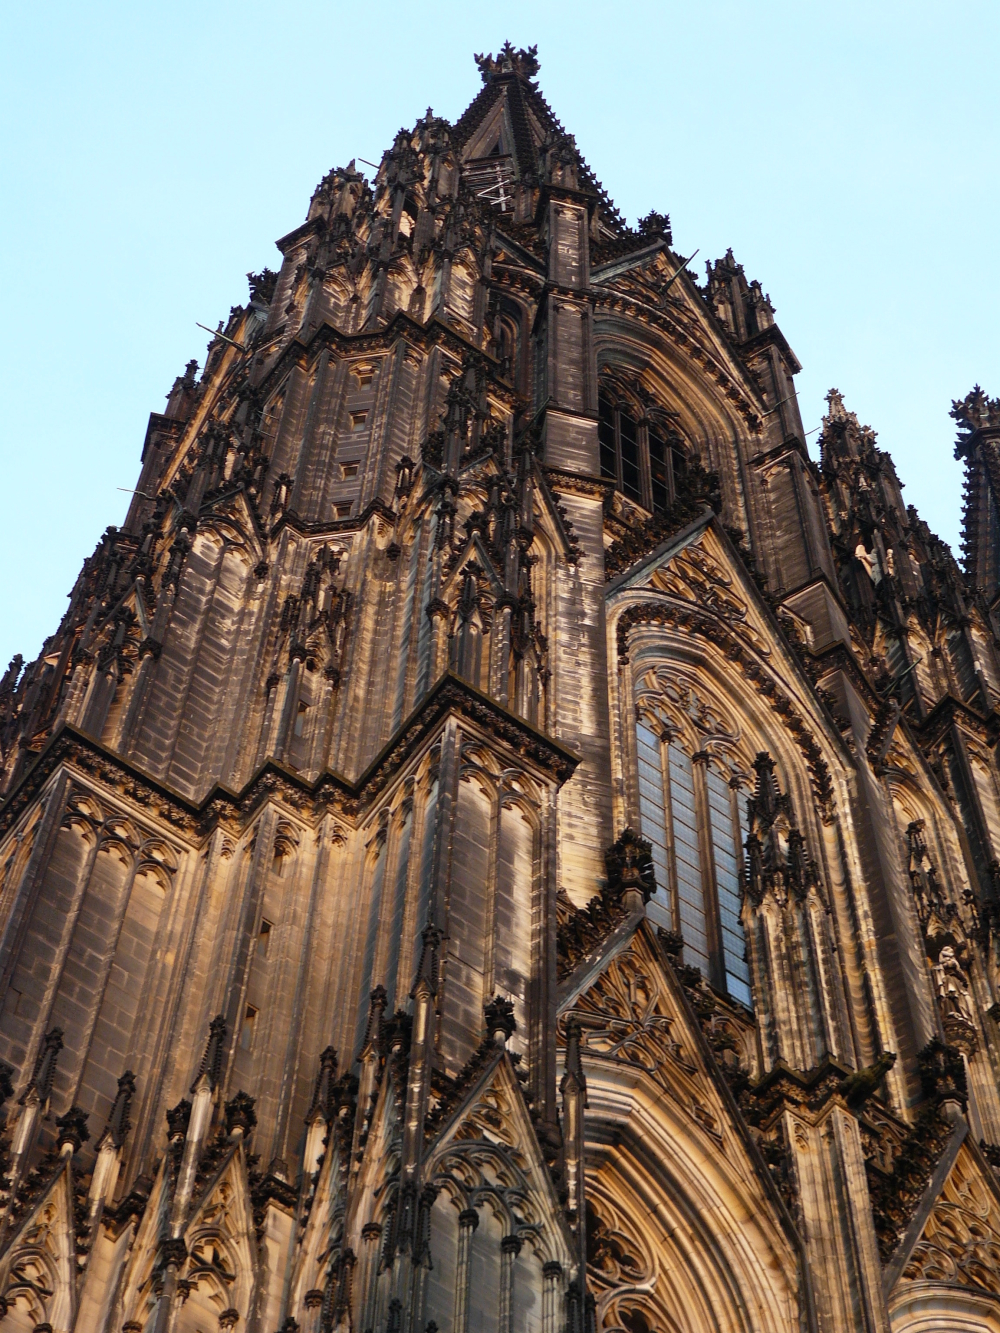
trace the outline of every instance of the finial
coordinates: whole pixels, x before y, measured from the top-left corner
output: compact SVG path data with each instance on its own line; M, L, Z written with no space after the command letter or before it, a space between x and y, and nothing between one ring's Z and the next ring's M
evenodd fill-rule
M168 1123L168 1136L172 1139L182 1138L186 1135L191 1114L192 1106L188 1100L183 1099L175 1106L167 1110L166 1115Z
M209 1030L209 1036L204 1055L196 1077L190 1090L194 1092L202 1077L206 1076L213 1091L217 1086L221 1076L226 1030L226 1021L223 1015L219 1014L212 1020Z
M36 1062L33 1076L20 1100L22 1104L33 1091L40 1102L45 1103L49 1098L55 1073L58 1055L63 1047L63 1030L57 1027L51 1029L44 1037Z
M384 986L378 985L370 992L370 1006L368 1019L364 1036L359 1054L364 1052L370 1045L377 1047L380 1041L383 1027L383 1016L387 1003L387 993Z
M483 1007L489 1041L503 1047L516 1030L517 1024L514 1014L514 1003L498 994Z
M490 54L475 54L474 58L480 72L484 84L489 84L493 79L513 75L530 82L538 72L540 66L537 56L537 44L526 49L515 49L508 39L499 50L496 59Z
M117 1092L106 1122L104 1130L99 1141L99 1146L109 1139L115 1148L121 1148L130 1127L129 1113L132 1099L135 1093L135 1074L127 1069L118 1081Z
M608 881L605 893L612 898L623 898L629 911L641 910L657 890L651 852L651 844L640 837L631 827L626 827L612 846L605 851L605 859Z
M429 923L422 932L422 948L415 981L409 997L415 999L419 988L424 987L432 995L437 994L438 974L438 952L443 935L439 927Z
M322 1052L311 1104L305 1118L307 1124L312 1124L320 1116L329 1123L332 1118L332 1107L333 1091L337 1068L337 1052L331 1045Z
M231 1136L238 1131L243 1137L247 1137L251 1132L258 1122L255 1112L255 1099L251 1097L243 1090L239 1090L233 1098L225 1104L225 1115L227 1131Z
M74 1105L64 1115L56 1119L57 1133L57 1145L61 1152L68 1148L75 1153L89 1140L90 1134L87 1125L87 1114L78 1105Z
M753 767L757 774L757 782L753 801L755 814L758 820L766 825L771 825L778 811L780 799L777 781L774 775L774 761L766 750L758 753L753 762Z

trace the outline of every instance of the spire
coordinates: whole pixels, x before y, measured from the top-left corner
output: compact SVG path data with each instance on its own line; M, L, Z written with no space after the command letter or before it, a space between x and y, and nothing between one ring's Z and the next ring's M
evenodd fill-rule
M779 813L787 808L787 798L781 797L774 771L774 761L766 751L758 753L752 765L757 774L757 783L751 805L752 816L756 824L769 828Z
M535 80L539 67L537 48L516 49L507 41L496 54L477 54L475 58L484 86L452 128L450 137L466 161L474 160L476 173L484 172L488 162L491 182L507 166L506 186L515 181L534 187L540 183L539 159L544 154L550 174L554 164L565 186L599 197L601 221L609 237L628 239L640 234L630 231L600 183L579 152L574 141L548 105ZM570 187L563 167L576 179Z
M965 571L974 586L985 590L991 597L1000 583L1000 541L996 535L1000 526L1000 398L990 399L977 383L963 400L953 401L950 414L959 427L954 456L965 463L963 510L963 551Z
M480 72L483 82L487 86L495 80L514 77L525 80L532 87L536 86L531 82L541 67L537 57L537 44L527 49L515 49L508 39L499 50L495 59L491 54L476 54L474 58Z
M212 1091L216 1088L220 1080L224 1053L224 1045L227 1025L223 1015L219 1014L212 1020L209 1030L209 1037L200 1067L191 1087L191 1092L195 1091L202 1077L207 1077Z
M305 1118L307 1124L312 1124L320 1117L328 1123L332 1120L333 1110L334 1085L337 1069L337 1052L331 1045L324 1049L320 1057L320 1065L317 1075L312 1101Z
M43 1039L42 1046L37 1058L33 1076L20 1100L24 1103L30 1094L34 1093L40 1103L46 1103L50 1095L54 1078L58 1055L63 1047L63 1033L61 1028L52 1028Z
M135 1093L135 1075L131 1070L127 1070L118 1080L117 1092L106 1122L104 1130L98 1143L99 1147L108 1141L117 1149L122 1146L130 1126L129 1117L132 1099Z
M581 1052L582 1023L576 1015L571 1014L566 1023L565 1033L566 1039L565 1070L560 1086L563 1105L563 1155L567 1189L566 1206L570 1224L575 1234L577 1262L576 1295L578 1301L586 1296L587 1240L584 1110L587 1106L586 1079L582 1069ZM575 1319L571 1313L569 1327L574 1331L582 1327L583 1300L575 1312Z

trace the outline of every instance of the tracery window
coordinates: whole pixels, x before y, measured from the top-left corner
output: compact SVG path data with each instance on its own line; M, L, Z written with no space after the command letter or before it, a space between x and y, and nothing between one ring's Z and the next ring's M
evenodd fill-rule
M601 475L614 481L626 496L655 513L666 511L674 501L678 484L686 465L683 453L668 427L662 422L648 416L626 398L615 395L605 387L599 391L599 418L598 431Z
M648 909L651 920L667 929L681 931L686 964L699 966L710 983L750 1008L753 1002L741 919L740 869L746 836L744 803L738 792L743 779L715 753L703 748L696 753L680 732L662 724L650 711L642 710L636 727L641 835L651 843L658 890Z

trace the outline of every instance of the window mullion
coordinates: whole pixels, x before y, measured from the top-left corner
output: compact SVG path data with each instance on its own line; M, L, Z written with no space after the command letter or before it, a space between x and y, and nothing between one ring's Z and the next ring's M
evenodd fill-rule
M613 414L616 464L617 486L619 490L624 490L621 442L621 413L619 408L616 404Z
M680 915L680 901L676 855L673 812L669 771L669 734L660 737L661 757L661 774L664 797L664 816L668 869L670 880L668 888L673 929L682 934L682 925Z
M715 866L715 861L706 776L706 770L710 757L706 751L700 751L692 756L696 813L701 861L702 890L706 922L706 934L709 950L710 984L722 991L727 990Z
M643 506L653 512L651 465L649 451L649 430L648 421L644 420L639 422L638 433L638 446Z

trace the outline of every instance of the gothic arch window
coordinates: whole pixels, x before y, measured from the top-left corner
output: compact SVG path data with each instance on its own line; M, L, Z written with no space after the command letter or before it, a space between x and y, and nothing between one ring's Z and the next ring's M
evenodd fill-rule
M675 434L657 414L651 415L614 387L606 384L599 391L598 433L601 476L611 480L630 499L654 513L664 513L673 503L686 463Z
M641 833L651 843L658 890L648 909L651 920L667 929L681 931L686 964L698 966L711 984L750 1008L752 999L743 928L740 920L742 849L746 838L745 813L738 793L741 780L718 756L703 749L696 752L683 736L644 711L639 716L636 729Z

